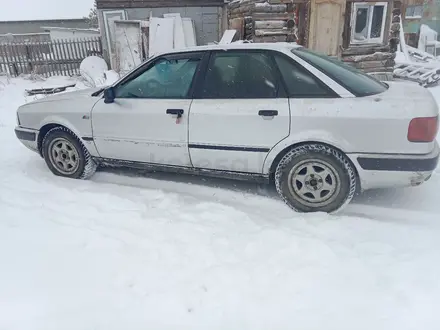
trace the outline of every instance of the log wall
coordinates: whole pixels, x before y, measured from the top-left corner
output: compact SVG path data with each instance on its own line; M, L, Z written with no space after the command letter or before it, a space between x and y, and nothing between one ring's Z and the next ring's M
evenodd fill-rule
M236 29L241 40L250 40L254 42L296 42L301 45L308 46L309 35L310 0L302 0L287 1L279 0L237 0L229 3L228 12L229 28ZM401 4L401 0L387 0L389 13L385 27L386 34L383 44L366 45L350 45L352 0L347 0L344 21L343 41L341 53L341 59L348 64L369 73L376 73L391 78L394 66L395 53L397 48L399 35L399 19ZM372 0L363 0L367 2Z
M299 22L298 13L300 4L290 2L285 4L280 0L242 0L229 2L228 9L229 28L236 28L241 24L240 35L240 39L247 40L251 40L255 42L295 42L300 40L299 33Z
M350 23L352 8L352 1L347 0L346 11L346 18L344 23L343 42L343 49L341 55L341 59L345 62L368 73L374 73L380 75L381 79L388 78L387 80L392 79L393 72L395 64L396 51L399 40L399 19L401 3L400 0L388 1L388 9L387 21L385 27L385 42L381 44L350 45L351 28Z

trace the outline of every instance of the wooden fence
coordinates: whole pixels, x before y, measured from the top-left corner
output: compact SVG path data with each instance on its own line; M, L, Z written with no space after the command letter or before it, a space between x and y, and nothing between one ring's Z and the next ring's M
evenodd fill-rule
M90 55L102 56L102 51L101 38L94 38L67 40L56 40L48 42L37 42L25 43L21 42L15 43L0 43L0 72L6 72L13 76L18 76L21 74L39 74L45 76L63 75L68 76L76 75L80 73L80 65L83 59Z

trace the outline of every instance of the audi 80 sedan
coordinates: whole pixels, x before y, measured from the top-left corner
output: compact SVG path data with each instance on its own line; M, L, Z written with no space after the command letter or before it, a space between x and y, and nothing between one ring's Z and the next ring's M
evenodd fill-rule
M16 137L28 148L39 153L55 175L78 179L86 179L92 176L99 165L141 168L250 180L260 180L274 184L281 198L293 209L300 212L336 212L350 202L356 192L368 189L419 185L430 178L437 165L440 150L436 140L438 128L438 106L428 90L413 83L382 82L339 61L291 43L251 44L232 43L228 45L213 45L177 50L155 56L132 71L111 86L58 94L23 105L17 111Z

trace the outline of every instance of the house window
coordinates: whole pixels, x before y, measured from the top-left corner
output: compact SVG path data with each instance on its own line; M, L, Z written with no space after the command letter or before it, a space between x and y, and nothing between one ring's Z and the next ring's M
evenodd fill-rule
M418 19L422 18L423 10L423 5L416 5L412 6L408 6L406 9L405 16L405 18L414 19Z
M353 4L352 18L351 21L351 43L355 44L370 43L382 43L384 40L384 36L387 11L387 2L374 2L370 3L362 2L363 3L358 2Z

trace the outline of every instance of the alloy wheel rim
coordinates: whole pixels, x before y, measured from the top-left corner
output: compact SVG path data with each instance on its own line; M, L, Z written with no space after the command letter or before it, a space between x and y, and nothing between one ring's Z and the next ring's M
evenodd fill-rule
M326 162L318 160L304 160L293 167L289 173L288 182L289 189L291 194L304 205L311 207L320 207L328 205L334 201L340 192L340 178L338 173L332 165Z
M79 156L78 152L75 147L71 142L66 139L62 138L57 138L52 141L49 147L50 156L50 160L53 166L61 173L65 175L69 175L74 173L78 170L79 164Z

